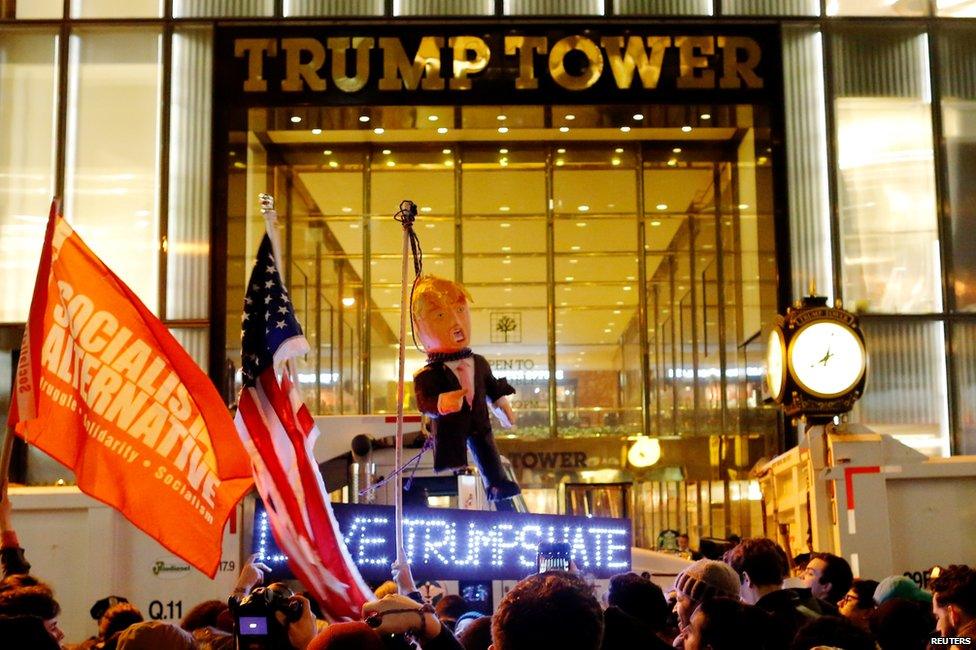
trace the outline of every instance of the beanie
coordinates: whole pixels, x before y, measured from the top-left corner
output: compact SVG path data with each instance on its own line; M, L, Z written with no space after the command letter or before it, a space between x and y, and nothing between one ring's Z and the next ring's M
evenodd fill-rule
M384 650L384 644L379 634L363 622L359 621L332 624L316 635L307 647L307 650Z
M874 593L874 602L879 605L893 598L900 598L930 604L932 601L932 595L930 592L920 589L913 580L906 576L889 576L882 580L878 585Z
M134 624L120 634L117 646L118 650L158 650L164 648L168 650L194 650L196 646L192 636L187 632L174 625L153 621Z
M684 569L677 577L674 584L674 590L695 602L700 602L707 598L719 596L738 598L739 594L740 582L737 573L725 562L703 559L695 562Z

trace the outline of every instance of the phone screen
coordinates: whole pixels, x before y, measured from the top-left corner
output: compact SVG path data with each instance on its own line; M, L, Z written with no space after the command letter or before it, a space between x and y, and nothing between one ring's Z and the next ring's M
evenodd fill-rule
M241 616L239 619L239 634L243 636L268 635L268 621L266 617Z
M568 571L570 568L571 552L570 545L565 542L553 542L549 543L540 543L537 558L537 573L556 570L561 571Z

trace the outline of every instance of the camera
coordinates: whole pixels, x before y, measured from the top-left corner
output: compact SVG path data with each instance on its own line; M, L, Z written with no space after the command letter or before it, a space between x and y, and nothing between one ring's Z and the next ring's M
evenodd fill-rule
M303 614L302 603L294 598L294 594L288 586L281 582L262 587L256 588L240 600L232 597L229 601L229 607L235 619L235 634L237 641L237 647L241 650L287 650L291 648L287 634L288 625L299 620ZM283 614L286 622L282 624L275 614L279 612Z

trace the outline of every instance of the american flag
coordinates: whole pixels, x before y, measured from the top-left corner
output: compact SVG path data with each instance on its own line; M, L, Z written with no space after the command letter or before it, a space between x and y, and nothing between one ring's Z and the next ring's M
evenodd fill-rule
M270 238L266 234L259 248L247 289L242 318L242 370L243 384L235 420L238 432L250 456L256 485L265 505L272 530L280 548L286 553L293 573L315 597L328 617L334 620L360 619L362 604L373 598L347 551L329 502L313 452L314 443L319 433L288 372L289 360L307 353L309 348L278 270Z

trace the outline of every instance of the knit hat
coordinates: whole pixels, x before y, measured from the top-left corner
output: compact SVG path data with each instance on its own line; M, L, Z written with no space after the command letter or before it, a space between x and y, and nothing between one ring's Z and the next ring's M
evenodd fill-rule
M384 650L383 640L377 632L361 621L334 623L316 635L306 648L309 650Z
M932 600L932 595L930 592L920 589L913 580L906 576L889 576L881 581L878 585L873 596L875 603L879 605L893 598L901 598L918 602L931 604Z
M677 577L674 584L674 590L695 602L700 602L706 598L721 596L733 598L738 598L739 594L740 582L737 573L725 562L703 559L695 562L684 569Z
M196 646L192 636L177 626L156 621L148 621L131 626L121 633L118 640L117 650L158 650L164 648L168 650L194 650Z

